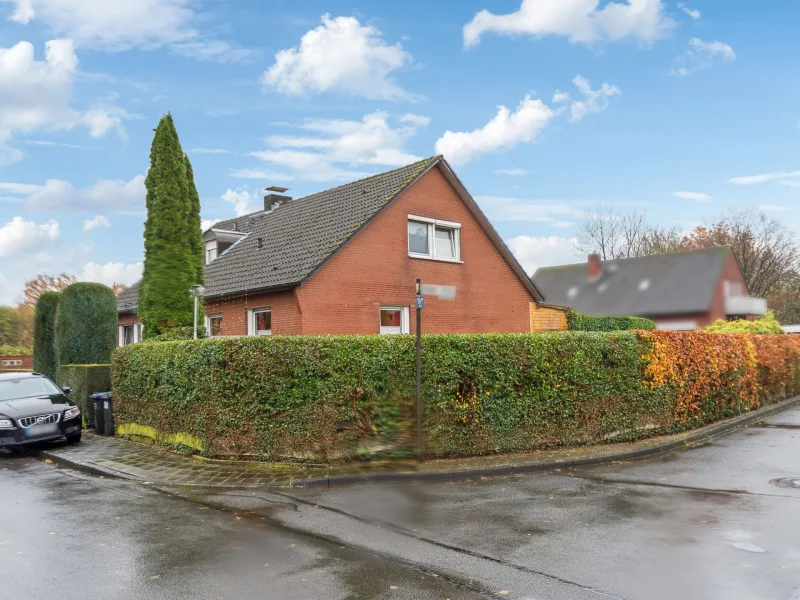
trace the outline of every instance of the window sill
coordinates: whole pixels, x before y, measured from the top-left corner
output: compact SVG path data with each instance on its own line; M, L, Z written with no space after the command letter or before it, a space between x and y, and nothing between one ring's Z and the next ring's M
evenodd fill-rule
M409 253L409 258L416 259L431 261L441 262L453 264L463 264L462 260L449 259L443 258L439 258L422 255L418 255Z

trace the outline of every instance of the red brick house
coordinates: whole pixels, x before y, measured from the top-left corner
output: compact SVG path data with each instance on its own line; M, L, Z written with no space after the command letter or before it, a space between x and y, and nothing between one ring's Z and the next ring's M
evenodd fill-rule
M765 299L751 297L734 254L729 247L710 249L617 260L601 261L599 255L590 255L587 263L541 268L534 273L532 279L551 304L568 307L590 316L639 316L655 320L658 329L673 330L692 330L704 327L719 319L751 318L766 313L767 307Z
M2 355L0 358L0 371L9 370L33 370L33 357L29 355Z
M534 307L543 298L444 158L432 158L296 200L275 193L265 196L265 210L219 223L204 233L206 252L206 326L211 336L410 333L415 297L415 280L457 288L454 301L425 297L424 331L429 333L530 332ZM118 297L120 344L139 342L142 330L136 312L137 285L130 288Z

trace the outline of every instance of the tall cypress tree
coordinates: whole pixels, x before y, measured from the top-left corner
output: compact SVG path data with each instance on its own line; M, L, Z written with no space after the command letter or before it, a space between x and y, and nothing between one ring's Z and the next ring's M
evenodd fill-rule
M195 271L193 283L201 285L204 284L205 253L202 228L200 200L199 196L195 183L193 169L188 156L185 156L186 171L188 191L189 211L187 222L187 226L190 249L193 263L195 266Z
M189 220L190 206L185 154L182 150L171 114L167 114L160 121L156 129L150 152L150 167L145 181L147 217L144 230L145 261L143 275L138 294L138 312L143 324L143 334L145 338L151 338L173 327L193 325L193 302L189 295L190 286L196 283L197 269L187 231Z

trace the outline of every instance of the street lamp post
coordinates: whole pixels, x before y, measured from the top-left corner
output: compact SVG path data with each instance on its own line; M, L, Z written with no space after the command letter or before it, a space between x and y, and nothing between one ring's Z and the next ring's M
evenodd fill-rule
M193 339L198 340L198 298L203 297L206 291L204 287L200 285L192 285L188 294L194 299L193 318L194 325L193 328Z

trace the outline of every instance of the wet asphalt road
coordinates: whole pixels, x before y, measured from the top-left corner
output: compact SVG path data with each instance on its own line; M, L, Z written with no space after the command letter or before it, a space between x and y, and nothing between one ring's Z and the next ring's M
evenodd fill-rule
M24 590L24 598L477 598L564 599L800 600L800 488L776 486L772 479L800 479L800 407L704 446L643 461L558 473L436 483L376 484L333 489L301 488L264 491L172 488L159 491L125 482L92 479L27 459L0 459L0 599L6 589ZM92 565L107 565L93 576Z

